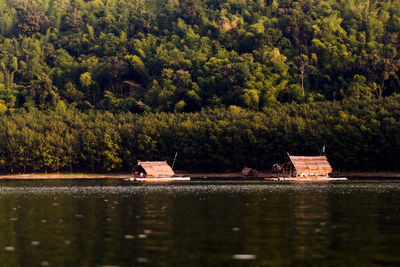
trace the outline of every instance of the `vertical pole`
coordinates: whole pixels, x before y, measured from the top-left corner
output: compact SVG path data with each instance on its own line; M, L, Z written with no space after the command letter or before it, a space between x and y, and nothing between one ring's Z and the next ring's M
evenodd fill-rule
M171 169L172 168L173 170L174 167L174 163L175 165L176 158L178 154L178 152L176 152L175 155Z

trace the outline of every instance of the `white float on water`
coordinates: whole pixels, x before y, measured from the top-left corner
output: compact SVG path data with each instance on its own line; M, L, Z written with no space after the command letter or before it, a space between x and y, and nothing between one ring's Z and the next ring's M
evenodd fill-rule
M233 254L233 259L238 260L254 260L256 259L256 255L250 254L235 254L234 256Z
M190 181L190 177L167 177L163 178L134 178L124 179L127 181L131 181L148 182L162 182L179 181Z

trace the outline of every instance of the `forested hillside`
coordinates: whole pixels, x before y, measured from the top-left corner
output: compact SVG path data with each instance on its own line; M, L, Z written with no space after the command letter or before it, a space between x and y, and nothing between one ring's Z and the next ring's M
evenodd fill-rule
M283 159L286 151L303 154L318 154L323 144L327 144L329 156L335 166L348 169L363 168L384 168L397 169L397 160L393 159L400 147L395 138L400 119L396 112L399 105L400 0L271 0L0 0L0 142L0 168L7 171L89 169L113 170L128 169L139 159L170 159L176 151L181 152L181 167L202 170L240 169L245 164L262 169L270 169L270 164Z
M302 1L280 0L121 0L0 0L0 86L1 110L23 107L52 108L60 100L84 110L95 108L113 111L198 111L204 107L228 106L233 105L258 110L277 102L335 100L347 98L380 97L399 91L399 61L400 1L342 0L306 0Z

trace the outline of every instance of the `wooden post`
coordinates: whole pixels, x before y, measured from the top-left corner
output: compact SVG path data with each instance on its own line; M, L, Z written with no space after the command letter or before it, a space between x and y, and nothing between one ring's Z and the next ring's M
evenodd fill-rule
M174 167L174 163L175 165L176 158L178 154L178 152L176 152L173 162L171 169L175 168Z

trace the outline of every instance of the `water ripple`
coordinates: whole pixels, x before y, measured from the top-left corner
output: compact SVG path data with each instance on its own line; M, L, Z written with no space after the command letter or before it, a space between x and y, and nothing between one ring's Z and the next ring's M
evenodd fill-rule
M166 184L155 184L127 183L115 185L96 185L96 181L91 185L76 185L72 184L63 186L42 184L38 186L30 185L28 181L22 185L0 185L0 197L10 195L18 194L29 195L47 195L58 194L77 195L100 194L149 194L162 192L171 194L194 193L222 193L255 192L262 193L275 192L296 193L301 192L326 193L333 192L341 194L346 194L356 192L374 192L379 193L396 192L400 191L400 181L386 181L382 182L372 181L358 181L322 183L305 183L283 182L231 182L227 181L223 182L217 182L185 182Z

